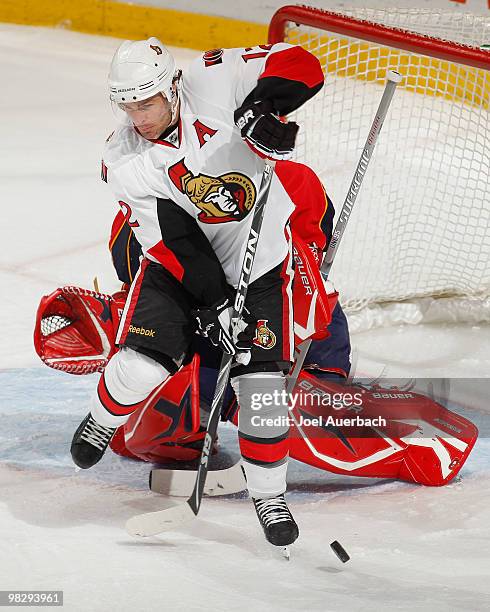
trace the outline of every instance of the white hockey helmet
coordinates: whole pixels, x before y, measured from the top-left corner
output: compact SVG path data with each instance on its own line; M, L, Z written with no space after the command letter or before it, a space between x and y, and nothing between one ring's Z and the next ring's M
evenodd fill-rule
M176 67L174 58L161 41L153 36L146 40L134 41L124 41L117 50L111 64L108 79L111 102L118 104L124 104L136 102L147 99L161 91L170 102L172 98L172 85Z

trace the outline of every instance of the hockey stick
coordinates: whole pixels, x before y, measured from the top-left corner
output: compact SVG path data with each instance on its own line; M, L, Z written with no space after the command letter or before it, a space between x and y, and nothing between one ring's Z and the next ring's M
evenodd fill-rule
M396 87L402 80L402 76L397 71L387 70L387 82L367 139L338 219L320 271L324 280L327 280L342 237L345 230L359 192L380 132L394 94ZM310 338L296 347L294 365L288 376L287 387L288 398L292 394L312 341Z
M402 78L399 73L389 70L387 74L387 82L366 142L338 219L320 271L324 280L328 278L333 262L356 200L371 157L397 85L401 82ZM288 376L286 391L291 397L312 341L311 338L301 343L295 350L295 361L292 369ZM329 545L339 559L345 564L351 558L341 544L336 540Z
M188 497L193 488L195 481L195 471L191 470L185 470L159 469L151 469L149 486L150 490L157 493L169 496L177 496ZM247 485L242 471L240 462L238 462L228 468L208 471L203 493L207 496L217 496L233 494L245 490Z
M132 535L144 537L157 534L174 528L184 522L197 516L201 504L208 468L208 462L214 439L215 439L231 368L233 356L223 353L210 413L200 461L192 494L184 503L159 511L137 515L129 519L126 524L127 531ZM241 317L250 280L266 204L274 172L275 162L266 159L258 195L254 210L252 220L233 309L231 317L232 325Z

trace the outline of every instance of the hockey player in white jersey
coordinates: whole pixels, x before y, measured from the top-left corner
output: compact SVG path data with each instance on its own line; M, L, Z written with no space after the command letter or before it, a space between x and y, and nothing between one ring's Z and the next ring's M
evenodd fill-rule
M176 68L173 58L157 38L123 43L113 58L109 76L110 98L120 123L105 145L101 177L107 182L142 247L144 257L130 290L115 342L121 347L105 368L88 414L74 435L70 452L76 465L87 469L101 459L116 428L151 397L152 391L176 371L190 356L196 330L237 360L230 375L239 403L239 441L248 488L267 539L278 547L288 545L298 537L298 528L284 500L288 454L288 404L277 400L285 388L285 376L291 365L293 349L291 287L293 278L288 220L295 206L277 175L273 180L265 212L246 304L249 313L247 329L237 338L230 337L230 306L239 276L265 158L287 159L293 151L298 125L279 119L302 105L323 86L323 74L317 59L302 48L282 43L245 49L213 50L196 59L184 76ZM251 397L259 392L276 398L275 404L252 410Z

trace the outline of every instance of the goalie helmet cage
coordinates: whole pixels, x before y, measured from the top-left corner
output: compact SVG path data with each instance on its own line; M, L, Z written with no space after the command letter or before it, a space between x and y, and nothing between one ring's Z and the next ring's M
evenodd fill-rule
M490 178L489 142L490 52L478 48L490 40L490 17L422 9L342 9L341 13L304 6L285 6L276 12L269 26L269 43L284 41L301 45L319 57L326 76L324 89L291 117L303 125L298 138L297 159L313 167L320 176L339 213L390 68L403 74L374 156L330 276L338 289L353 330L391 322L431 320L490 320L490 199L486 193Z

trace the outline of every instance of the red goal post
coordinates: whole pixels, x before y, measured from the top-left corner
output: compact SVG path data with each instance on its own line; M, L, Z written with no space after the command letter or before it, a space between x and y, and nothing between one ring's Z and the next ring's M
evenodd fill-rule
M404 30L385 26L381 24L357 19L338 13L311 7L296 5L289 5L278 9L272 18L269 27L268 40L269 44L285 41L288 23L292 23L312 27L346 36L354 35L359 39L412 52L483 69L490 70L490 53L480 49L438 38L422 35Z
M388 69L398 70L404 77L385 125L358 203L331 274L340 291L343 305L364 327L374 321L404 320L420 321L424 312L433 320L459 317L470 321L490 320L490 159L489 155L490 129L490 52L479 47L490 42L490 17L420 9L354 9L336 12L305 6L284 6L275 13L269 26L269 43L284 41L304 46L319 57L327 79L322 92L297 112L295 117L301 126L297 157L317 170L339 211L344 198Z

